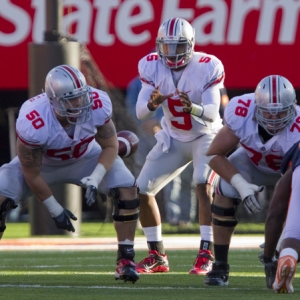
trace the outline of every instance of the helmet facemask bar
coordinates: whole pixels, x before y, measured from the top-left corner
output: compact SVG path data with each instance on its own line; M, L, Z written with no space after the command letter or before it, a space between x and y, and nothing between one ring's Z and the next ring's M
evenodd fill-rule
M55 107L55 112L59 115L67 118L68 122L71 124L81 124L87 122L91 117L91 108L93 103L92 100L92 95L91 90L89 86L82 87L84 88L75 89L72 95L64 95L58 99L57 98L58 107Z
M269 134L274 135L278 134L291 122L292 122L296 115L295 102L296 104L296 96L295 91L291 83L287 79L282 76L278 75L271 75L262 79L257 86L255 92L255 98L256 106L255 117L260 126L262 126Z
M269 103L266 108L261 107L257 106L255 115L258 123L261 126L271 135L275 135L280 133L296 116L296 111L293 105L282 109L282 103L273 104ZM277 118L272 118L272 116L277 116Z
M185 39L179 39L175 37L169 37L165 38L156 39L157 51L164 65L171 69L175 69L187 65L190 61L192 57L193 53L193 44L189 40Z

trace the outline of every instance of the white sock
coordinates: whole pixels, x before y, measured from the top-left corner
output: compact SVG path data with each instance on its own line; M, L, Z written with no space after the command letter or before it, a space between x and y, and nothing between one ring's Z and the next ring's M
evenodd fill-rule
M121 245L134 245L134 241L128 240L130 239L126 239L123 241L119 241L118 244Z
M161 223L160 225L151 227L144 227L142 228L148 242L149 241L162 241L162 234Z
M298 255L297 251L292 248L284 248L280 253L279 259L280 257L281 259L281 257L289 255L295 258L297 262L298 258Z
M201 239L203 240L212 242L213 240L213 233L212 226L202 225L200 225L200 231Z

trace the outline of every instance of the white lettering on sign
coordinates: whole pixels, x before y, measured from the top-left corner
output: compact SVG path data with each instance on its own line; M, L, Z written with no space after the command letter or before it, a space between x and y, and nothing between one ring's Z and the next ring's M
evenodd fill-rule
M32 36L32 40L37 43L38 42L42 42L44 38L44 32L46 27L45 20L46 2L44 1L37 0L33 0L31 5L35 10L34 18L33 21Z
M205 45L210 43L215 44L224 44L225 40L225 32L228 13L228 8L225 1L219 0L198 0L196 5L200 8L201 7L207 7L211 8L211 11L197 17L192 23L192 24L195 29L196 34L195 35L196 44ZM208 24L212 24L212 28L210 33L205 33L204 29Z
M296 34L299 22L299 18L300 0L279 0L275 1L269 0L264 1L264 5L259 22L259 27L257 37L257 44L271 44L273 39L273 34L275 26L275 22L276 14L279 9L282 9L282 17L280 26L279 39L279 44L292 44L295 42Z
M72 25L76 24L76 31L75 35L82 43L86 44L90 43L90 34L92 30L92 18L93 8L91 2L88 0L76 0L78 1L70 0L64 0L63 4L67 7L71 6L77 9L76 10L64 16L63 21L62 27L62 32L66 33L70 33L70 29Z
M75 0L63 0L64 8L74 8L63 17L62 32L68 33L70 28L75 28L74 37L88 45L92 36L95 43L101 46L113 46L117 39L126 45L138 46L155 39L157 31L151 32L148 28L138 31L133 29L139 26L150 23L159 17L161 22L174 16L181 17L189 21L195 28L197 45L217 44L238 45L242 43L243 36L247 34L245 27L249 14L256 12L258 23L255 43L262 45L268 45L275 41L274 32L276 21L279 28L278 43L288 45L294 44L299 26L300 0L231 0L230 11L226 0L197 0L195 7L185 8L179 7L183 0L163 0L161 15L157 16L158 11L155 7L155 3L150 0ZM31 18L28 12L10 0L1 0L0 16L14 26L8 28L14 28L12 32L0 30L0 45L9 47L20 44L32 34L32 40L36 43L42 42L46 25L45 18L46 0L31 0L31 6L34 10L34 17L31 25ZM195 10L209 8L206 12L196 16ZM277 17L280 11L282 17ZM210 32L205 31L209 26ZM95 22L91 24L94 16Z
M1 0L0 16L5 19L9 22L13 24L14 28L14 31L10 33L5 33L0 31L0 45L7 46L14 46L20 43L26 39L30 33L31 27L31 22L30 17L26 11L14 4L9 1L11 0Z
M231 16L232 16L229 21L228 32L228 36L227 43L230 44L240 44L242 40L244 25L245 27L245 21L247 16L251 11L255 10L259 10L260 6L260 0L234 0L232 3Z
M116 32L118 37L124 44L129 45L139 45L145 43L151 39L151 32L147 29L140 33L134 33L132 30L133 27L148 23L154 20L154 13L152 5L149 1L132 0L128 0L123 2L117 12L116 19ZM139 7L139 14L133 15L132 14L133 9Z
M117 9L120 5L119 0L96 0L95 2L95 6L97 10L97 14L96 19L94 31L94 39L97 44L105 46L110 46L114 44L115 40L115 36L109 32L110 30L110 24L112 16L112 11L113 9Z

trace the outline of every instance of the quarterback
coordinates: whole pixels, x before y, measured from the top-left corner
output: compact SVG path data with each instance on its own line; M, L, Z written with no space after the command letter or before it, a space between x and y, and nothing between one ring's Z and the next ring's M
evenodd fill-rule
M216 177L208 165L208 161L205 154L215 135L222 126L222 122L219 114L220 100L220 88L223 88L224 75L224 69L220 60L214 56L206 53L194 52L195 38L194 29L186 20L179 18L173 18L164 22L159 28L156 40L156 52L148 55L141 59L138 66L142 87L138 97L136 108L137 117L141 120L151 117L156 109L162 109L163 115L161 122L162 130L155 134L157 143L149 153L137 180L140 191L140 221L147 239L149 255L137 265L137 271L143 273L166 272L170 270L162 239L160 215L156 201L155 196L160 190L184 170L189 163L193 163L193 181L196 187L196 192L199 202L199 211L201 240L197 257L189 274L206 274L211 268L213 258L212 247L213 243L211 221L211 214L212 186Z

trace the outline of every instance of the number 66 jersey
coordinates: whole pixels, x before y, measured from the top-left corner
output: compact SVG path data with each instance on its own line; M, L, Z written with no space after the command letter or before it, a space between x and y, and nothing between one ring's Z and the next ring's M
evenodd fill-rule
M295 119L279 133L270 138L267 142L263 143L262 137L259 135L258 128L258 124L255 118L255 111L256 107L255 100L255 93L245 94L231 99L225 109L224 118L227 125L236 136L240 138L240 144L245 150L254 165L261 171L271 173L280 173L280 165L284 155L296 141L300 140L300 111L299 106L295 105L296 113Z

